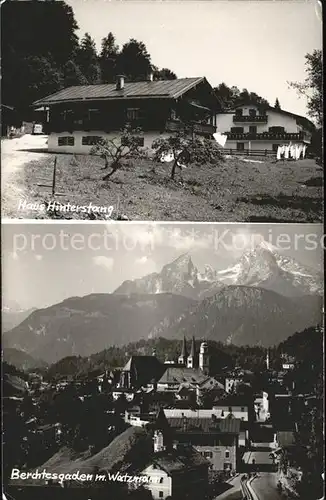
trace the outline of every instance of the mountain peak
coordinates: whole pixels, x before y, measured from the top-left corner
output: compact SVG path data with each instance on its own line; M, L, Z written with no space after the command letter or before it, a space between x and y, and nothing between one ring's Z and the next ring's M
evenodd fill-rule
M266 241L267 240L262 240L257 244L256 248L260 248L274 253L275 252L278 250L276 246L272 245L271 243Z

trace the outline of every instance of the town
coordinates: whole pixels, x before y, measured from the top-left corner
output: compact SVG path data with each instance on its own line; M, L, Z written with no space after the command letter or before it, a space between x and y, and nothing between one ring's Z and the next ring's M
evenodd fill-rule
M236 347L232 355L219 352L214 343L184 337L182 341L171 341L178 356L174 359L163 358L165 338L146 343L145 353L131 355L125 365L120 367L107 366L106 370L86 368L82 357L68 357L47 368L30 369L26 373L5 362L4 409L4 435L5 481L9 499L36 498L45 494L54 499L60 487L60 497L98 499L112 495L116 498L163 499L279 499L306 498L308 489L316 500L322 496L323 419L322 414L322 358L318 359L323 340L323 330L318 326L296 334L274 348L239 348L237 355L243 366L234 365ZM32 474L35 470L47 472L58 480L46 480ZM87 480L61 478L77 477L82 473ZM140 478L135 481L125 481L123 477ZM25 472L24 480L17 474ZM100 364L99 353L95 357ZM103 480L95 481L96 475Z

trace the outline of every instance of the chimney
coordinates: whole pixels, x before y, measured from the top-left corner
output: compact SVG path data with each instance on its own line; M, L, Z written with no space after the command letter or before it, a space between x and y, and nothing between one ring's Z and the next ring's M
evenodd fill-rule
M148 75L148 80L149 82L153 82L154 78L154 73L151 71Z
M125 79L124 75L117 75L116 80L116 90L122 90L124 87Z

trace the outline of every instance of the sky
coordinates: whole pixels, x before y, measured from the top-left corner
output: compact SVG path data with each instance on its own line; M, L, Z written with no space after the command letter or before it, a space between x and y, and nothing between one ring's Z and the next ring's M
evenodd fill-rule
M179 78L184 77L205 76L213 87L223 82L230 86L245 88L264 97L273 105L277 96L283 109L302 115L307 115L305 98L299 98L294 90L288 88L287 81L303 81L305 77L305 55L322 47L322 18L321 3L317 0L207 0L66 0L73 9L79 28L80 38L86 32L90 33L99 48L102 40L110 31L114 34L120 47L131 38L143 41L152 58L152 63L160 67L167 67L175 72Z
M201 272L207 263L217 270L222 270L236 263L244 251L251 250L262 240L276 247L278 252L296 259L300 263L320 270L322 263L322 224L213 224L122 223L54 224L50 222L29 224L25 223L2 223L2 282L3 304L7 305L14 301L23 309L34 307L41 308L60 302L66 298L74 296L82 296L92 293L112 293L123 281L141 277L153 272L159 272L164 265L169 263L184 253L190 254L194 263Z

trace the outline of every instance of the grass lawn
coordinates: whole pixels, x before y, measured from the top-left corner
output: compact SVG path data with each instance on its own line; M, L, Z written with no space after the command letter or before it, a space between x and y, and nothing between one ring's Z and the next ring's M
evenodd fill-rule
M101 180L107 171L102 169L105 163L100 158L84 155L57 154L57 191L64 194L54 199L63 204L88 205L91 201L93 205L104 206L113 205L115 209L112 218L117 218L118 212L133 220L211 221L264 222L317 222L322 220L322 169L316 165L314 160L308 159L285 163L269 159L255 158L254 162L248 162L238 157L225 158L218 166L190 166L182 171L182 178L177 171L175 181L170 180L170 164L156 164L149 160L141 160L126 164L107 181ZM54 154L48 155L25 165L19 179L26 200L30 203L50 201L52 191L37 184L51 184L53 170ZM88 214L57 213L47 212L41 215L37 212L18 212L10 217L90 219ZM95 218L106 218L103 214Z

